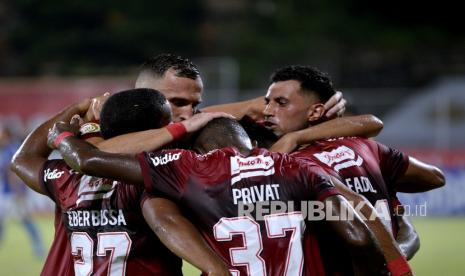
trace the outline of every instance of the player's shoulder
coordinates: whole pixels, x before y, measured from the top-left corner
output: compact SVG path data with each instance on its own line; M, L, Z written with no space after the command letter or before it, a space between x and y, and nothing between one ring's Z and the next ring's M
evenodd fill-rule
M195 167L196 165L203 164L218 163L222 160L227 159L231 156L237 155L237 151L232 148L224 148L222 149L217 149L201 154L196 152L192 150L180 149L173 149L158 151L151 152L147 153L146 158L147 161L152 163L155 168L160 165L175 164L179 165L183 164Z
M196 157L200 159L220 159L232 157L237 156L241 156L241 153L236 149L232 147L227 147L225 148L215 149L203 154L196 154Z
M46 161L43 167L43 171L42 174L44 182L46 182L52 180L56 181L62 179L67 178L71 175L77 174L77 172L67 165L65 161L61 159L52 159Z
M302 154L301 152L295 152L290 154L284 153L276 153L272 152L274 153L270 153L272 157L275 161L279 161L279 165L285 170L289 172L290 171L304 171L306 172L314 170L316 168L320 168L313 158L302 158L307 155L306 153Z

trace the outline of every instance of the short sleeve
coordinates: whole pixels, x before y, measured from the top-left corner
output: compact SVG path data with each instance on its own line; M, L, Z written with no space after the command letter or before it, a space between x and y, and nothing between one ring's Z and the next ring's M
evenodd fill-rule
M185 150L174 149L176 150L166 150L148 153L144 152L137 155L138 160L141 168L146 192L149 197L165 197L178 202L183 196L189 177L189 172L195 165L195 153Z
M380 165L381 170L386 183L393 183L399 178L404 175L407 169L409 164L409 160L407 155L397 150L378 143L378 150Z
M66 184L67 186L67 180L72 172L63 160L59 159L54 159L46 161L40 174L38 182L45 194L49 197L55 202L60 198L59 196L60 190L61 192Z
M341 194L331 181L330 178L325 171L321 168L315 165L307 165L307 174L310 181L310 190L312 197L320 201L322 201L331 196Z

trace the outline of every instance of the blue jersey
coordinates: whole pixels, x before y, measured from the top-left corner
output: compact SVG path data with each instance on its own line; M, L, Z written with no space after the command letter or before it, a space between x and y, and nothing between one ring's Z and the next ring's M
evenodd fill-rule
M13 156L19 147L19 143L15 141L14 141L7 144L0 149L0 192L6 194L12 193L11 192L11 190L10 183L8 175L10 171L10 162Z

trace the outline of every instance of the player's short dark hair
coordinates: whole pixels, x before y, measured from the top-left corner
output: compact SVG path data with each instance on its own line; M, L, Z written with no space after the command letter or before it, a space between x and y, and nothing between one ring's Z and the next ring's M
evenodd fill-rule
M271 83L279 82L280 81L295 80L299 82L304 93L314 93L319 97L320 101L325 102L331 98L335 93L332 82L329 76L325 73L315 68L308 66L294 65L277 69L271 76Z
M240 123L233 119L227 118L221 117L223 118L216 118L212 120L195 135L193 139L193 147L201 145L206 149L206 145L210 150L220 148L229 147L231 146L240 147L241 143L239 142L245 139L250 139L248 135Z
M101 133L104 139L108 139L112 137L133 132L141 131L160 128L168 124L171 120L171 111L165 97L157 90L142 88L123 91L110 96L103 106L100 116L100 121Z
M164 53L156 56L147 60L143 63L141 68L141 72L149 71L155 76L159 78L163 77L167 70L172 69L176 70L176 76L189 78L194 80L199 77L200 73L196 65L192 63L189 59L179 56L171 54Z

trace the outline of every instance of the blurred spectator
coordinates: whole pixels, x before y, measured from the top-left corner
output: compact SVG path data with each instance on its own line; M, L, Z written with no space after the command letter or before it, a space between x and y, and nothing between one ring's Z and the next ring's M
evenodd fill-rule
M40 258L44 257L45 252L42 240L39 231L32 218L27 202L27 188L15 174L13 174L9 168L11 158L18 148L20 144L18 140L14 138L10 129L5 126L0 126L0 243L3 239L6 219L9 217L19 221L24 227L32 242L32 248L35 255Z

